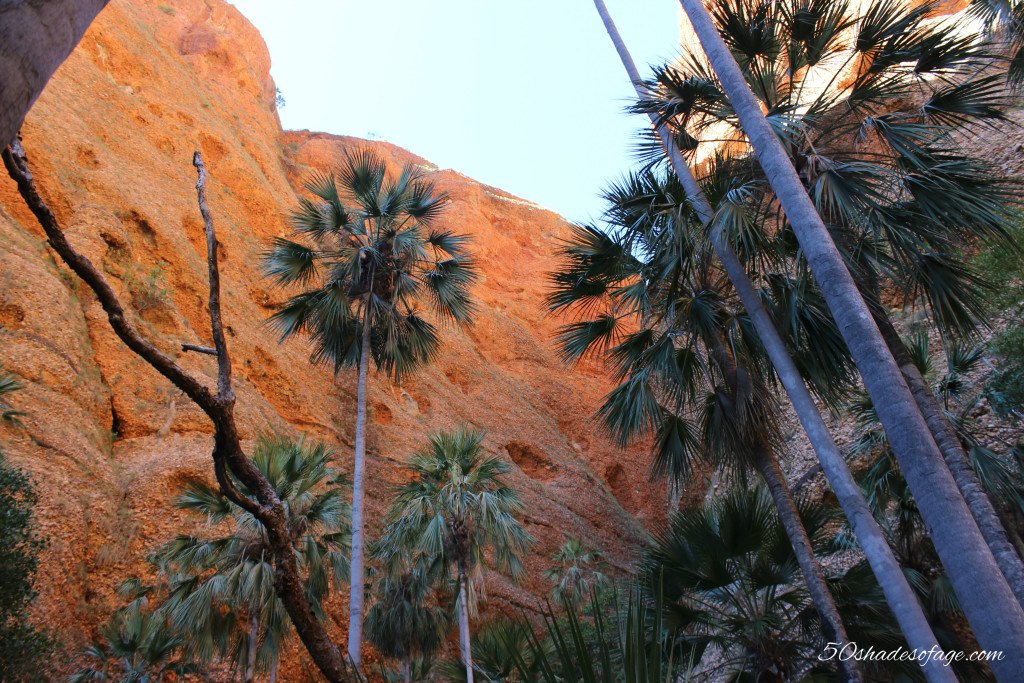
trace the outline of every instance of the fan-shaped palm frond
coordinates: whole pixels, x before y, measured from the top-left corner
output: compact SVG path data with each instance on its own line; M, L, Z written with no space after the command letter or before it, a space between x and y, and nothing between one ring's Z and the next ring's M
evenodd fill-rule
M469 606L472 588L469 580L485 566L485 554L495 568L518 581L524 574L522 555L533 541L516 516L522 509L518 494L504 483L502 477L509 469L505 460L485 454L482 443L485 434L461 427L453 432L441 432L431 435L427 447L412 455L406 467L411 480L397 488L386 518L386 532L377 547L387 556L406 552L429 558L431 565L445 577L455 570L464 665L472 666L469 654Z
M174 627L190 635L184 649L203 662L216 655L232 658L240 668L255 666L266 671L277 666L280 649L290 630L290 620L274 589L274 571L265 530L257 520L222 497L218 490L199 480L185 483L176 501L180 508L202 514L210 525L231 524L230 534L216 537L180 536L158 548L152 558L167 583L162 609ZM349 507L344 498L349 478L330 467L333 454L324 444L266 435L259 439L250 457L284 504L294 547L306 580L305 593L315 611L322 617L320 605L327 598L331 585L340 586L348 579ZM245 492L246 488L239 480L235 485Z
M600 553L590 548L579 537L569 537L551 557L553 566L545 571L545 577L554 582L551 594L556 605L563 605L573 608L579 608L592 591L599 591L608 584L607 572L608 566L601 558Z
M22 426L18 418L24 415L23 412L15 409L4 401L4 397L8 394L18 391L24 388L24 384L13 375L0 369L0 423L5 423L15 426Z
M169 673L179 677L204 674L197 662L186 655L187 636L173 627L164 611L145 609L119 610L100 628L102 640L82 652L81 656L90 660L91 666L81 668L66 679L70 683L84 683L92 681L127 683L140 683L164 680Z
M305 291L293 296L269 321L283 338L306 333L313 343L312 361L332 364L336 370L359 363L359 340L364 319L370 319L376 341L371 347L375 365L396 378L433 358L440 343L435 329L416 314L416 302L428 303L441 320L467 325L476 309L468 293L477 278L477 266L467 252L468 237L433 225L448 199L411 165L404 166L396 178L388 173L384 159L369 149L350 152L341 167L332 173L315 174L303 185L312 197L302 199L289 220L299 241L277 238L263 257L264 273L279 286L301 286Z

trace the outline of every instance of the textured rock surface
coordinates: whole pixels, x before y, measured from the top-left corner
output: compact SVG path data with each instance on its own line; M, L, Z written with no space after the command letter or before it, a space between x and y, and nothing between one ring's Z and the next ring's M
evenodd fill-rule
M482 309L477 325L468 331L447 330L445 358L398 387L375 378L371 383L369 519L378 520L398 466L430 430L466 423L488 430L486 448L513 461L511 483L524 494L528 530L538 539L527 582L518 588L494 573L488 584L489 607L534 606L548 587L540 572L566 534L580 535L620 568L628 566L646 524L662 517L667 495L647 482L647 458L642 448L624 454L597 433L590 418L609 385L597 366L563 370L553 352L551 333L559 321L543 318L544 275L555 266L553 251L568 225L555 214L386 144L308 132L282 132L274 107L269 55L257 31L231 6L218 0L184 0L168 7L135 0L114 0L55 77L28 117L23 138L42 191L77 246L103 268L126 301L134 301L140 325L155 342L192 372L214 377L213 358L177 352L182 342L209 344L203 228L195 201L192 150L202 149L210 171L210 200L220 239L225 316L234 363L240 422L248 439L267 429L308 434L334 444L341 466L350 467L355 397L355 375L311 368L303 342L278 343L262 322L284 296L260 279L256 261L267 240L286 231L283 215L296 204L298 182L311 170L329 168L352 146L370 144L396 162L415 161L453 198L444 219L452 227L472 234L484 275L475 292ZM4 451L37 480L43 499L36 517L51 543L40 568L40 610L70 648L77 648L116 604L112 589L120 579L143 568L145 553L180 529L184 518L168 504L177 482L190 475L211 477L211 426L203 414L116 340L93 296L66 269L55 264L33 219L6 175L0 182L0 363L28 384L12 401L27 413L25 430L0 433ZM343 638L340 602L332 614Z

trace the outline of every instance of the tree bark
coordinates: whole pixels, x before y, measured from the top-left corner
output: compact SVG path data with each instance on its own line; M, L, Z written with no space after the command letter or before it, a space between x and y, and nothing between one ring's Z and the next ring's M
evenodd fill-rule
M1024 563L1011 543L997 511L977 476L959 438L938 401L933 390L918 369L887 315L871 306L881 333L892 353L938 447L972 515L1019 604L1024 605Z
M766 483L784 529L793 550L812 601L819 615L826 642L834 645L839 652L849 647L850 641L802 521L791 491L787 485L776 455L769 442L768 435L762 431L749 434L754 463ZM724 335L716 339L712 351L716 363L722 372L724 380L737 405L736 409L740 412L744 408L738 405L740 398L740 373L756 382L748 370L738 365ZM844 680L854 682L863 681L863 674L856 658L838 658L836 662ZM749 425L750 429L761 429L761 425Z
M740 298L805 431L829 482L857 538L907 641L911 648L926 651L939 645L916 597L821 416L818 407L806 386L770 316L765 309L755 288L729 244L723 239L720 227L713 224L714 212L664 125L657 126L656 119L651 117L675 171L700 219L711 226L710 233L714 249ZM643 96L640 76L602 0L595 0L596 7L638 95ZM956 683L950 668L932 660L923 667L930 682Z
M766 483L784 529L792 546L813 603L818 611L826 641L833 644L841 651L849 639L830 590L815 555L791 490L788 486L776 456L765 443L755 446L755 459L759 471ZM838 664L845 680L864 680L858 666L849 667L852 657L845 661L839 658Z
M74 49L97 14L105 7L109 0L5 0L0 3L0 147L4 148L13 142L28 112L55 71Z
M864 301L784 149L766 119L743 74L700 0L680 0L699 40L793 229L819 286L858 367L901 468L979 644L983 649L1001 651L1004 659L990 663L999 680L1014 681L1024 669L1024 612L1010 589L956 485L913 398Z
M246 683L253 683L255 675L255 670L258 641L258 618L255 608L250 618L250 630L248 643L247 664L245 679Z
M364 315L361 345L357 394L357 410L353 483L351 570L350 575L349 635L348 650L350 660L358 668L361 664L361 649L364 603L364 504L366 399L368 367L371 362L370 339L372 319L369 301L367 301Z
M474 683L472 659L468 607L468 598L466 586L467 577L460 560L460 565L458 573L459 593L459 601L458 614L460 638L461 659L466 669L467 683Z
M213 453L214 470L222 495L254 516L265 528L274 564L275 592L285 607L300 638L316 665L331 683L339 683L346 679L346 670L339 651L311 609L299 571L284 508L273 487L243 450L233 412L235 399L231 385L231 363L222 325L215 233L206 200L205 187L206 170L200 154L196 151L193 161L198 173L197 196L206 229L210 286L209 302L211 326L218 362L218 389L216 395L142 336L128 318L118 298L101 272L70 245L52 212L37 192L22 145L17 141L2 153L4 164L47 236L49 244L61 258L96 294L113 330L127 346L199 405L215 425ZM241 492L231 475L256 496L256 501Z

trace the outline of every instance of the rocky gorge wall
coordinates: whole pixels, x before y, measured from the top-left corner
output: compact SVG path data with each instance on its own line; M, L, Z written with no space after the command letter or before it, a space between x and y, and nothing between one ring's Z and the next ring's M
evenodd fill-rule
M545 274L556 265L556 242L568 234L568 223L548 210L430 163L392 145L319 133L282 131L275 109L269 55L257 31L233 7L219 0L182 0L171 7L137 0L113 0L55 76L27 118L23 140L41 190L76 246L103 269L125 302L132 301L143 332L189 371L215 377L213 357L180 353L181 343L210 344L203 225L195 200L192 151L201 149L210 173L208 194L219 236L224 314L235 371L236 411L246 440L270 430L323 439L335 448L340 468L351 469L356 374L311 367L303 341L280 344L264 322L286 296L261 279L258 258L270 238L287 233L285 214L296 205L299 185L306 174L335 165L348 149L368 144L395 163L418 163L452 200L442 220L455 230L471 233L483 275L474 292L481 309L474 328L445 330L443 359L398 386L371 378L368 511L371 524L379 520L402 461L434 430L464 423L487 430L486 449L512 462L511 484L524 496L526 527L537 540L525 583L516 587L496 572L488 575L488 609L535 608L550 585L541 577L548 558L568 534L580 536L621 570L628 567L648 525L663 519L667 498L663 487L649 484L646 449L620 450L600 435L591 416L611 386L599 367L562 368L553 349L552 333L561 321L544 317ZM10 400L24 415L24 430L0 430L0 445L11 461L31 474L42 495L35 519L49 543L40 565L38 610L69 650L78 650L118 603L112 589L122 579L145 568L145 553L193 523L170 504L177 484L189 476L212 478L212 426L205 415L119 342L91 292L50 255L40 229L6 176L0 179L0 364L27 384ZM331 613L339 639L345 635L341 603Z

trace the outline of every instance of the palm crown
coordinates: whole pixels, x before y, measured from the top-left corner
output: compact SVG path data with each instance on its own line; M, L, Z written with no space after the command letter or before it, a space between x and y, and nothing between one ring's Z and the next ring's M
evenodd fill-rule
M350 153L336 173L317 174L304 184L312 198L301 198L300 208L291 215L291 224L301 241L278 238L265 256L266 273L279 285L298 285L309 289L293 297L270 319L284 337L306 331L314 341L313 360L332 363L336 369L358 363L362 323L372 321L371 352L377 366L396 378L436 356L439 348L438 329L420 314L417 304L425 299L442 320L466 324L474 309L467 290L477 277L476 265L466 252L467 237L433 226L448 199L410 165L403 166L397 178L388 174L384 160L369 150Z
M456 567L463 576L484 563L485 550L489 548L496 567L518 579L524 572L520 556L532 540L515 515L522 509L518 494L500 479L509 469L506 461L485 454L481 445L484 434L461 428L453 432L441 432L431 436L428 446L411 457L407 467L413 478L397 489L394 503L388 515L388 530L382 542L383 547L409 548L437 559L441 567Z
M600 553L590 548L579 537L569 537L565 542L551 557L554 566L545 572L546 577L555 582L552 592L552 597L556 603L561 603L570 607L576 607L583 603L590 592L604 588L608 582L606 573L608 566L602 559Z
M562 247L563 269L553 274L548 304L554 311L566 311L581 318L559 329L558 346L565 360L572 361L597 353L609 361L619 384L606 398L598 412L613 435L623 444L646 433L655 433L654 474L685 480L695 459L708 459L746 469L750 430L773 430L774 418L764 384L770 380L757 339L723 272L716 265L702 226L682 196L682 187L655 171L635 173L607 192L609 231L578 225ZM852 365L819 296L800 278L777 272L764 292L800 364L822 396L829 396L836 374L852 373ZM731 390L725 376L738 362L739 384Z
M968 332L983 309L984 281L955 257L966 239L1005 237L1011 188L992 174L983 162L960 151L952 132L1002 120L1001 76L982 69L992 58L982 42L952 23L930 21L931 3L914 6L892 0L876 0L855 16L848 3L751 0L715 0L709 8L726 43L730 47L859 285L871 299L877 299L878 278L887 278L911 300L921 295L944 331ZM696 151L699 141L719 144L732 190L717 201L716 216L738 253L756 269L767 261L797 258L797 268L806 269L791 231L746 142L740 123L712 70L693 53L658 71L634 110L652 114L671 125L682 148Z

